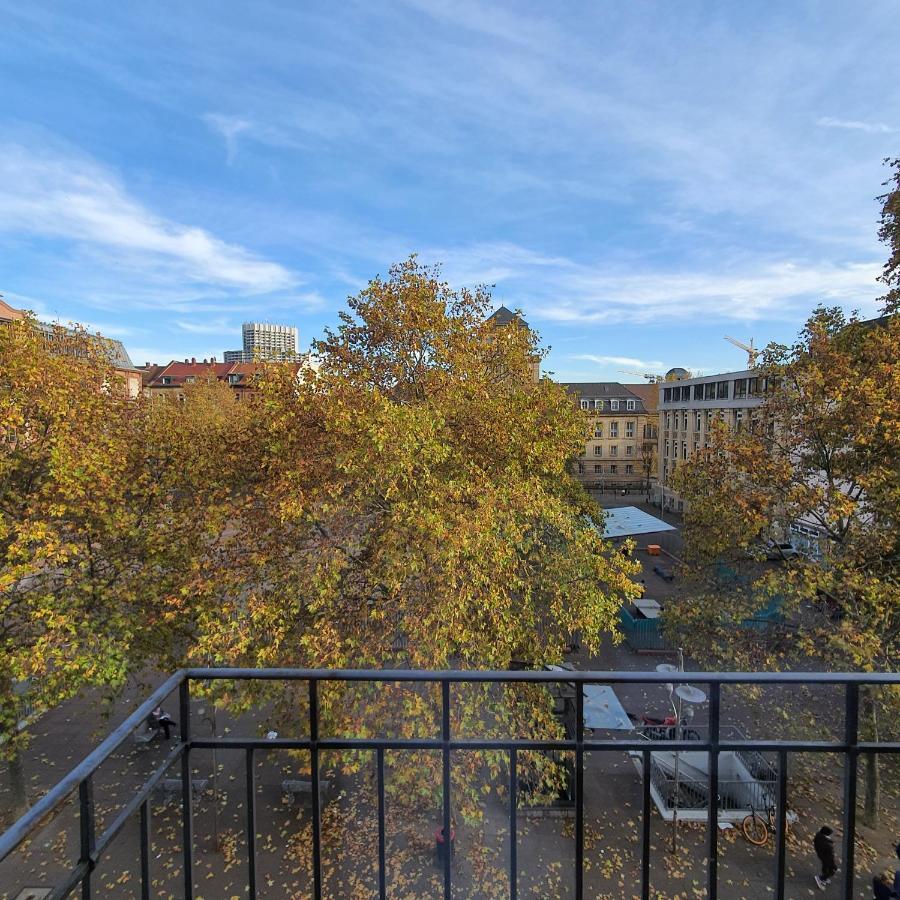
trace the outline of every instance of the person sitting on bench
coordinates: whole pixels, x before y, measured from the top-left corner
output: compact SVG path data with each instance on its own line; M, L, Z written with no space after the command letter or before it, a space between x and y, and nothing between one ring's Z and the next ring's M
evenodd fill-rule
M166 740L170 740L171 736L171 729L175 724L172 718L163 710L161 706L157 706L149 715L146 721L148 728L157 731L161 729L164 731Z

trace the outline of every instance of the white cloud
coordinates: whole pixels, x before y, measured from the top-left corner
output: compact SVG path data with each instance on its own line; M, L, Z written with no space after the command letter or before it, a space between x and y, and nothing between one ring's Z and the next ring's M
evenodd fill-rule
M639 272L618 263L583 264L567 258L538 253L511 243L487 243L422 253L423 261L442 261L448 280L457 284L494 283L494 296L508 305L521 306L528 317L549 322L641 324L663 322L750 322L761 319L789 321L802 320L814 304L823 303L873 313L882 290L876 280L881 270L880 261L843 263L773 260L764 256L745 257L740 263L721 264L717 269L677 270L643 263ZM625 364L647 365L633 359Z
M646 372L653 372L656 370L661 370L664 366L664 362L657 360L646 361L630 357L587 354L580 354L570 357L573 359L593 362L602 365L609 365L626 366L632 369L640 369Z
M167 276L182 282L253 293L264 293L290 287L297 279L282 265L262 259L242 247L221 240L204 229L181 224L158 215L131 198L112 173L88 159L42 152L16 144L0 145L0 230L64 239L81 246L116 254L110 263L147 271L148 277Z
M176 320L174 323L177 328L190 334L213 335L219 335L231 333L237 336L241 333L238 327L223 319L214 319L206 321L196 321Z
M818 119L816 124L822 127L861 131L874 134L888 134L893 133L898 130L882 123L872 123L856 120L846 120L830 117L822 117Z
M252 124L248 121L237 117L218 114L208 114L203 117L206 122L224 138L228 164L232 164L237 152L237 139L240 134L249 130Z

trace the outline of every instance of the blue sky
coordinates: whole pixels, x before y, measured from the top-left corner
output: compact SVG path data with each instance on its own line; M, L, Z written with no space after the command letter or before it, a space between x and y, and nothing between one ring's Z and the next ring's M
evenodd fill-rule
M44 316L84 322L124 341L136 362L210 356L240 345L240 322L255 318L298 325L304 344L335 318L347 295L415 250L425 262L441 262L451 283L494 283L496 301L521 308L552 350L546 367L567 380L623 379L619 369L661 370L677 364L705 372L741 368L745 357L722 337L789 340L818 300L873 313L885 250L875 238L883 157L900 153L900 84L892 74L900 25L895 2L725 3L671 2L473 3L462 0L367 3L53 3L0 0L0 293Z

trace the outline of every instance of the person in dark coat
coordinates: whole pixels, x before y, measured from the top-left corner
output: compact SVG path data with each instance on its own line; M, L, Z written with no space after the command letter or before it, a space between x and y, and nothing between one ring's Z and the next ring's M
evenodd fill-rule
M893 875L889 870L873 878L873 884L874 900L894 900L897 896L893 889L892 885L894 880Z
M816 834L813 842L815 851L821 865L821 875L815 875L815 882L821 890L825 890L831 879L837 870L833 837L833 829L826 825L821 828Z

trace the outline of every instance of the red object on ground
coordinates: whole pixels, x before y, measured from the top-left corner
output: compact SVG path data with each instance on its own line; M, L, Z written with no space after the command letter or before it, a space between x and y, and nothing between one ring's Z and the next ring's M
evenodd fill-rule
M436 843L441 844L444 842L443 827L439 827L435 832L435 839ZM451 842L455 841L455 828L451 827L450 834Z
M660 545L654 544L647 544L647 550L648 554L652 556L656 556L660 555Z

